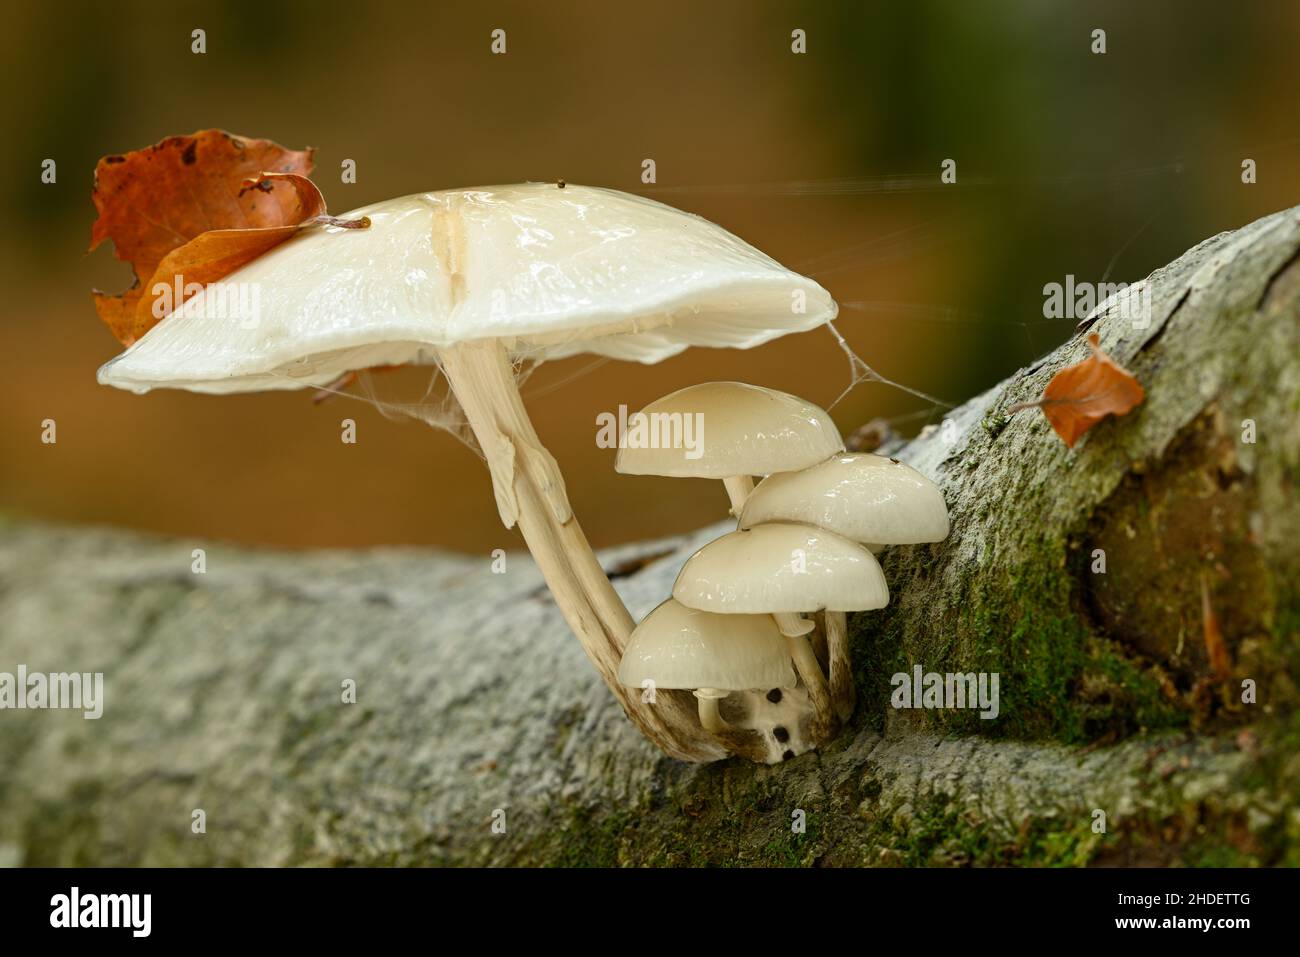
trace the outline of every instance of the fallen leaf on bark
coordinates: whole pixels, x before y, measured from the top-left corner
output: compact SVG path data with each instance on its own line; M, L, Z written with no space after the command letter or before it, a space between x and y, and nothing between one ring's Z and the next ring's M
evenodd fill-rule
M1216 678L1224 681L1231 676L1232 667L1231 658L1211 602L1207 575L1202 571L1201 580L1203 634L1210 666Z
M1041 408L1055 432L1069 447L1101 420L1110 415L1122 416L1144 401L1145 393L1135 377L1100 349L1099 336L1094 333L1087 338L1093 353L1088 359L1060 370L1048 384L1040 401L1014 405L1008 412L1014 413L1027 408Z
M98 315L123 345L129 346L196 291L243 266L306 227L325 224L364 229L369 220L343 221L326 216L324 196L307 177L311 170L313 150L291 151L269 140L238 137L220 130L205 130L190 136L171 137L143 150L101 159L96 168L93 198L99 215L92 229L90 251L107 239L113 240L116 258L131 263L136 283L121 296L93 292Z

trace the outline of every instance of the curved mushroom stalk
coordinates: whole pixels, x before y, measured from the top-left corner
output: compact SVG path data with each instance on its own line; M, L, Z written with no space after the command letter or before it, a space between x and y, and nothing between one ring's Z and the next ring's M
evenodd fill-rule
M627 714L647 737L671 756L700 763L726 757L726 752L701 729L685 696L660 690L652 706L617 681L619 662L633 628L633 620L604 573L570 507L557 463L540 441L525 410L505 346L497 340L485 340L438 350L441 367L487 460L501 517L507 527L517 524L564 617Z
M755 485L751 476L745 475L743 476L730 476L723 479L730 503L730 514L738 520L748 497Z
M729 691L712 688L699 688L693 692L699 703L698 708L699 716L702 726L711 733L716 734L727 731L730 727L721 717L719 706L719 702L729 696Z
M815 621L793 613L775 613L773 616L785 638L801 682L812 704L814 716L810 736L818 743L831 737L839 727L827 681L807 636L816 626Z
M760 763L773 763L771 746L760 732L751 728L747 721L741 720L733 724L722 717L720 703L734 695L743 696L745 692L729 692L721 689L699 688L693 693L699 702L699 714L701 723L729 753Z

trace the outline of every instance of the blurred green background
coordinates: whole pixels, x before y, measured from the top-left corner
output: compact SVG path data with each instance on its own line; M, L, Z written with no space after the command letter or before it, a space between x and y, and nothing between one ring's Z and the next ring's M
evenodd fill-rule
M118 349L93 312L89 289L125 289L131 273L106 247L86 256L95 160L208 126L318 149L316 178L334 212L425 189L556 178L632 190L701 214L825 285L845 305L837 327L882 376L956 404L1066 339L1074 322L1043 319L1043 284L1066 279L1134 281L1202 239L1300 201L1298 4L1287 2L950 2L360 3L318 1L256 4L7 4L3 50L2 253L0 512L12 516L123 525L181 535L299 546L429 543L477 551L518 544L499 524L483 464L450 437L344 398L313 407L304 393L209 397L159 391L142 398L96 386L95 369ZM572 359L542 367L524 389L539 432L560 461L588 536L599 545L685 530L725 514L720 484L616 476L612 451L595 447L595 416L706 379L742 379L831 404L850 382L848 365L829 332L819 330L746 352L695 349L655 367ZM845 432L881 415L908 434L942 418L942 407L885 384L861 384L832 410ZM428 373L409 369L381 383L390 398L418 397ZM658 183L647 189L639 180L643 158L656 160ZM359 443L341 444L339 420L357 419ZM958 184L938 185L943 159L957 160ZM489 54L492 29L507 30L507 55ZM1258 184L1241 184L1241 160L1258 161ZM207 54L190 53L192 29L207 30ZM42 159L57 160L57 184L40 183ZM357 184L339 183L344 158L357 160ZM57 420L58 444L40 443L44 418ZM1092 29L1107 30L1107 53L1090 53ZM790 52L792 29L807 31L807 54Z

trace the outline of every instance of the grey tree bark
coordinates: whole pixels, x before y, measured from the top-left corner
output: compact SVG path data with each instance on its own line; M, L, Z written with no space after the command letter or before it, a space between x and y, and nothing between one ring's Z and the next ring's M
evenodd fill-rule
M106 705L98 721L74 711L0 710L0 863L37 865L630 864L1298 863L1300 834L1297 698L1300 548L1300 210L1289 210L1202 243L1125 295L1150 294L1150 322L1125 318L1122 293L1086 324L1147 389L1147 402L1126 417L1104 421L1069 451L1036 411L1006 411L1038 396L1056 370L1088 354L1081 336L955 411L934 432L891 451L941 483L954 520L947 543L889 549L882 558L895 599L888 610L851 619L859 711L832 746L772 768L736 761L693 767L664 758L637 734L583 657L526 554L511 555L503 576L486 559L407 549L294 554L29 524L0 525L0 670L104 672ZM890 676L919 665L938 672L999 672L1002 707L995 721L967 712L893 710ZM621 548L601 556L633 614L643 615L668 594L678 567L723 525L678 539ZM1205 600L1221 627L1230 663L1215 667L1202 635ZM193 548L206 548L206 574L191 573Z

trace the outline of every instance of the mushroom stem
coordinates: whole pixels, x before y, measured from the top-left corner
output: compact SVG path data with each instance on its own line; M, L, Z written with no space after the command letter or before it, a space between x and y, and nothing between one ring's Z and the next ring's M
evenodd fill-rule
M794 637L806 635L816 627L816 623L811 619L807 619L796 613L781 612L772 614L782 634L788 637Z
M698 702L698 713L702 726L711 733L723 733L731 729L726 721L722 719L719 708L719 701L727 696L728 692L711 688L700 688L695 690L694 694Z
M439 362L488 463L500 517L507 528L517 524L566 621L627 714L649 739L674 758L699 762L725 758L725 750L696 724L693 708L685 694L658 690L653 706L619 683L616 671L633 626L633 620L604 573L570 507L557 463L540 441L524 407L507 349L500 340L482 340L439 349Z
M731 514L738 519L749 494L754 490L754 483L751 475L725 477L723 481L731 504Z
M814 708L813 735L814 742L818 743L831 733L835 723L834 711L825 677L810 644L805 635L815 627L815 622L792 613L775 613L774 617L786 640L798 674L806 688Z
M838 719L846 722L851 715L855 704L855 690L851 670L851 660L848 648L847 623L845 612L826 611L824 616L829 664L829 691Z

